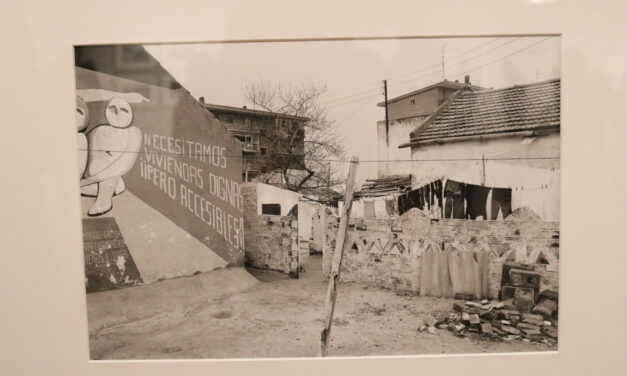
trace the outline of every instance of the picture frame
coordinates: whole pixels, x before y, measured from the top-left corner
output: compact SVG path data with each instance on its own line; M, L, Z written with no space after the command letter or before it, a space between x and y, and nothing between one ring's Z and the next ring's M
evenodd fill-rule
M12 375L57 374L105 375L234 374L331 374L340 371L345 374L476 374L485 375L620 374L624 351L622 322L625 252L619 252L624 203L607 198L621 197L623 183L625 98L625 49L622 37L626 28L620 18L626 6L616 1L594 9L596 17L589 17L591 11L584 2L524 1L467 3L458 1L445 5L431 2L400 1L368 5L355 1L337 2L210 2L192 1L164 4L149 2L86 3L73 0L55 5L53 13L44 2L11 4L2 18L8 32L2 36L7 53L2 71L7 87L11 88L5 130L9 135L2 138L2 157L13 164L0 191L2 199L3 278L9 283L3 284L2 357L0 372ZM558 352L545 353L266 360L120 361L89 361L79 201L75 173L76 163L73 112L74 101L73 46L81 44L182 42L400 36L527 35L541 32L562 34L563 124L562 238L560 343ZM121 8L116 18L103 16Z

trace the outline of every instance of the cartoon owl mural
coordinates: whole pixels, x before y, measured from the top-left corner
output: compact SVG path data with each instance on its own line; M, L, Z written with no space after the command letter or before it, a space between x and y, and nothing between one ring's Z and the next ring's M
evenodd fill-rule
M77 96L76 99L76 114L77 136L78 156L79 178L82 178L87 164L88 154L88 145L87 138L84 132L83 132L87 126L89 121L89 111L87 105L83 99Z
M135 162L141 146L142 134L138 127L132 126L133 118L133 110L128 101L121 96L113 96L105 106L105 116L107 123L98 125L87 133L88 153L88 160L84 176L81 182L81 194L85 196L93 196L97 198L87 212L88 216L100 216L110 211L113 207L112 196L123 193L125 188L122 176L128 172Z

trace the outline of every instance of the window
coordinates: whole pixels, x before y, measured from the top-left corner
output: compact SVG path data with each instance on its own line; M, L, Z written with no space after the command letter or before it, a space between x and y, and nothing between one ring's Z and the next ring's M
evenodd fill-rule
M262 214L269 215L281 215L281 208L280 204L262 204Z
M263 147L260 149L261 155L266 155L267 151L267 148Z
M242 142L247 143L252 143L252 136L250 135L246 135L236 134L233 136Z
M411 99L410 102L410 104L412 107L415 106L415 99Z

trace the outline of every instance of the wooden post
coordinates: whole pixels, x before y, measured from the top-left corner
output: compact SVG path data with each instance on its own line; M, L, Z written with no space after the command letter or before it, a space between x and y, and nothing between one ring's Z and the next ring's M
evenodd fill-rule
M337 285L339 278L344 248L346 241L348 226L352 204L354 190L356 170L359 162L357 156L352 156L347 184L343 209L341 214L339 227L337 236L334 256L329 281L325 310L325 325L321 333L321 357L326 356L331 330L333 317L337 295Z

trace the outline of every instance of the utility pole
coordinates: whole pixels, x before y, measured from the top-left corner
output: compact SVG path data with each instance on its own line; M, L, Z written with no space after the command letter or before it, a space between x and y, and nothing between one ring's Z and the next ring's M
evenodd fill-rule
M485 161L485 157L483 153L482 156L482 178L481 185L484 186L485 186L486 180Z
M384 91L385 111L386 133L386 145L390 144L389 143L389 129L388 108L388 103L387 80L383 80L384 87Z

